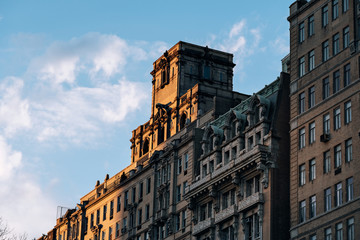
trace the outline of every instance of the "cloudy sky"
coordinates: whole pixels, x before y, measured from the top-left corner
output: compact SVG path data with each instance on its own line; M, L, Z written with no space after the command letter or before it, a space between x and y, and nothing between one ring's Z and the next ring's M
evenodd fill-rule
M291 0L259 1L144 1L124 1L118 0L96 1L70 0L54 1L2 0L0 6L0 215L16 233L26 232L30 238L37 238L55 226L57 206L74 207L81 197L92 189L98 179L102 181L107 173L112 176L130 163L130 143L131 131L150 118L151 75L152 64L162 53L180 40L233 53L235 58L234 90L244 93L251 94L277 78L281 69L281 60L289 51L287 17Z

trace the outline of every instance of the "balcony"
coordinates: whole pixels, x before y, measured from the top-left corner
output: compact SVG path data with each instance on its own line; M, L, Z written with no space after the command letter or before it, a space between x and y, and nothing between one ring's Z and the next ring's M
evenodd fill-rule
M206 220L199 222L194 227L192 232L194 236L195 235L205 230L214 226L214 218L207 218Z
M215 222L216 224L220 222L237 214L237 206L235 205L231 205L231 206L223 210L218 212L215 217Z
M250 196L245 198L241 201L240 202L238 208L239 212L244 210L258 203L262 203L264 202L264 198L262 193L256 192L258 193L255 193Z

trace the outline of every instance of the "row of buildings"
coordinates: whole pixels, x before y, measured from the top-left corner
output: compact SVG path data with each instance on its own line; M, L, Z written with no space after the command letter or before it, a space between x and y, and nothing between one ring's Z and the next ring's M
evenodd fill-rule
M131 140L131 164L113 177L106 176L103 182L98 181L94 189L80 199L80 203L59 216L53 229L39 240L153 240L172 239L221 240L290 239L307 240L324 239L349 240L360 239L359 223L360 219L359 152L355 146L359 146L360 128L360 113L359 46L360 6L357 0L299 0L290 5L290 54L282 60L283 70L278 78L251 96L233 92L233 55L223 52L183 42L179 42L154 62L152 74L152 99L150 120L133 131Z

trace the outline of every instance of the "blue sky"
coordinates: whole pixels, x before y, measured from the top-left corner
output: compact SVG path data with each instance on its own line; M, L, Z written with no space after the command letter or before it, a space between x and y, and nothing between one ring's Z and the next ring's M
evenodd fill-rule
M289 51L287 15L292 1L172 1L12 1L2 0L0 4L0 185L0 215L16 233L27 232L30 238L39 237L55 225L57 206L74 207L81 197L93 188L98 179L102 181L107 173L112 176L130 163L130 143L131 131L149 119L150 113L151 77L152 64L162 53L180 40L233 53L235 62L234 91L251 94L276 79L281 69L281 60Z

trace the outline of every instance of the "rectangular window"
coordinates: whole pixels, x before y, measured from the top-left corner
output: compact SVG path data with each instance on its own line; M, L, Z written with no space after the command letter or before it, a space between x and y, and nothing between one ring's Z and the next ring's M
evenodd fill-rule
M316 196L314 195L315 196L311 196L309 200L310 204L309 211L309 218L312 218L316 216Z
M181 185L178 185L176 188L176 202L180 202L181 200Z
M314 15L311 15L308 19L308 35L309 37L313 35L314 35Z
M304 26L305 26L304 22L301 22L299 25L299 42L302 43L305 39L305 31Z
M342 5L343 13L347 12L349 9L349 0L343 0L342 3Z
M304 56L300 58L299 61L299 77L303 77L301 76L305 75L305 58Z
M185 228L186 226L186 216L187 218L186 210L183 210L182 213L182 228Z
M251 180L247 180L246 183L246 197L248 197L252 195L253 193L254 186L253 183L253 179L249 179Z
M331 227L327 227L329 228L326 228L324 232L325 236L325 240L332 240L332 234Z
M299 114L303 113L305 110L305 93L303 92L299 94Z
M148 203L145 207L145 218L147 221L150 217L150 206Z
M208 217L211 218L213 214L212 213L212 208L213 210L212 206L212 202L209 202L208 205Z
M126 229L127 227L127 220L126 216L123 220L123 229Z
M99 225L100 221L100 209L98 209L96 213L97 213L96 216L96 225Z
M352 118L351 105L351 101L349 101L344 104L345 113L344 120L345 124L349 124L351 122Z
M206 213L207 207L206 209L206 204L205 204L201 206L200 209L200 221L204 221L206 218Z
M330 56L329 55L329 42L327 39L326 41L322 43L322 58L323 62L327 61L328 60Z
M322 10L322 27L326 27L328 24L328 5L327 5L323 7Z
M177 214L175 216L175 228L176 232L180 230L180 216L181 215Z
M316 240L317 238L316 239L316 234L314 234L310 236L309 239L310 240Z
M227 193L223 193L222 196L222 209L226 209L228 207L229 199L229 192L225 192Z
M128 196L129 198L128 194L129 196L128 191L125 191L124 198L124 207L126 210L128 203Z
M327 77L323 79L323 99L325 99L329 97L330 95L330 89L329 78Z
M351 138L345 141L345 162L349 162L352 161L353 157L352 150L352 140Z
M121 208L121 196L120 194L117 198L117 212L119 212Z
M326 153L325 151L323 155L324 157L324 173L329 173L331 169L331 162L330 151L326 151Z
M103 221L106 220L107 212L107 205L104 205L103 208Z
M338 70L334 72L333 75L333 93L335 93L339 91L340 89L340 71Z
M341 166L341 146L340 144L336 146L335 146L334 150L335 166L334 164L335 168L337 168Z
M110 221L113 217L114 209L114 201L113 199L110 203Z
M347 48L348 47L349 47L350 40L349 33L349 26L348 26L344 28L343 31L343 49Z
M177 164L178 162L177 174L180 174L182 170L182 159L180 158L178 158Z
M316 176L316 163L315 159L313 159L309 161L309 180L311 181L315 180Z
M109 227L109 233L108 240L111 240L112 238L112 227Z
M116 238L120 236L120 222L117 222L116 225L115 230L116 228L115 236Z
M315 86L313 86L309 88L308 91L308 108L312 108L315 104Z
M151 190L151 178L147 178L146 185L146 194L149 194Z
M187 185L187 181L186 181L184 182L183 183L183 196L184 196L186 191Z
M335 207L337 207L341 205L342 205L342 184L341 182L337 184L336 183L335 188L336 192L335 199Z
M327 114L323 116L323 128L324 134L329 134L330 132L330 116L331 115Z
M300 202L299 205L299 221L300 223L305 222L306 218L306 201L304 200Z
M337 19L339 15L338 8L338 0L332 0L332 18L333 20Z
M106 232L104 231L102 231L102 240L105 240L106 234Z
M335 238L337 240L343 240L343 228L342 223L339 223L335 225L335 231L336 229Z
M139 209L138 212L138 219L137 220L138 224L136 225L140 226L142 223L142 209Z
M311 71L315 68L315 54L314 50L313 50L309 52L308 55L308 70Z
M132 203L135 203L136 199L136 189L134 186L132 189Z
M334 112L334 130L336 130L340 128L341 128L341 118L340 107L339 107L335 109Z
M139 185L139 199L142 199L143 197L143 183L142 181Z
M188 169L188 162L189 156L188 158L188 153L185 153L184 156L184 171Z
M354 218L349 218L351 219L347 219L347 239L350 240L355 240L354 224Z
M335 33L337 34L333 35L333 56L337 55L340 51L340 46L339 33Z
M346 201L350 201L353 200L354 196L353 183L353 177L349 177L351 178L346 179Z
M303 164L299 166L299 186L303 186L304 185L306 181L305 178L306 180L305 175L306 177L305 172L305 164Z
M351 82L350 73L350 63L344 66L344 87L348 86Z
M299 130L299 149L301 149L305 147L305 128L303 128Z
M331 210L331 199L332 201L331 192L331 188L327 188L324 192L324 211L326 212Z

